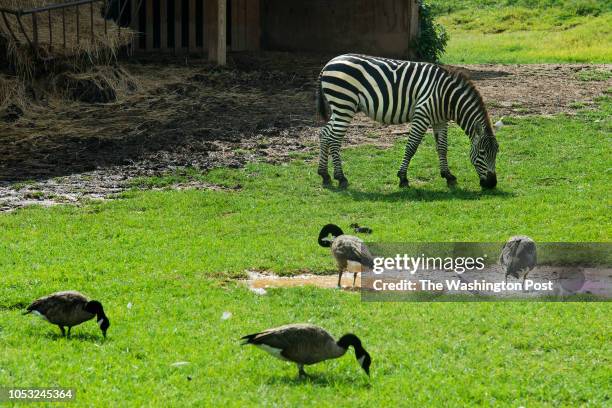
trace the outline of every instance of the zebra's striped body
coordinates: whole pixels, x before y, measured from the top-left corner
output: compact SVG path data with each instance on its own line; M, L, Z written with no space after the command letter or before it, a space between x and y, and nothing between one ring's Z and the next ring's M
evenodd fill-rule
M328 122L320 134L320 159L318 172L322 176L324 186L332 182L327 170L329 153L331 154L334 168L334 178L339 181L341 188L349 184L343 173L339 153L340 145L350 121L357 112L362 112L376 121L388 124L412 123L404 158L397 174L402 187L408 186L407 171L409 163L428 128L433 127L440 164L441 175L451 185L456 184L456 179L449 170L446 157L448 122L452 120L459 124L469 137L472 143L470 158L480 178L480 185L486 188L493 188L496 184L495 161L498 145L483 101L473 84L462 74L434 64L404 61L350 54L337 57L328 62L321 72L318 98L319 112Z

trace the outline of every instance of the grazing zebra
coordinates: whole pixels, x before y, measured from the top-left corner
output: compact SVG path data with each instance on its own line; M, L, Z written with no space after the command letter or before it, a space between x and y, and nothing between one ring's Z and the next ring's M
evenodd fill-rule
M318 112L327 122L320 134L320 157L318 173L322 177L324 187L332 183L328 171L328 155L332 156L334 175L341 188L346 188L348 183L341 166L340 145L348 125L357 112L362 112L374 120L387 124L412 123L404 157L397 175L400 180L400 187L408 187L407 171L409 163L428 128L432 126L437 147L441 177L445 178L449 186L456 185L456 177L450 172L447 161L447 137L448 121L453 120L461 127L471 140L470 158L480 179L480 185L484 188L494 188L497 183L495 165L498 146L484 102L472 82L462 73L451 68L428 63L403 61L352 54L345 54L337 57L328 62L320 73L318 93Z

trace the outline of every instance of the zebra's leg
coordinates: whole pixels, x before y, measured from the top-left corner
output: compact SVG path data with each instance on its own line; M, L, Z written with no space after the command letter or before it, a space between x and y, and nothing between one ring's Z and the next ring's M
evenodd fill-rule
M320 153L319 162L318 173L322 178L322 183L325 188L331 185L331 177L329 176L328 169L329 142L329 136L332 126L330 121L327 125L322 128L320 132Z
M342 190L348 187L348 181L343 173L340 152L341 143L346 132L349 123L352 116L350 118L333 114L331 120L332 126L329 141L329 153L331 154L334 170L333 177L339 182L339 186Z
M448 187L454 187L457 183L457 179L450 171L447 161L447 139L448 123L444 122L433 127L434 136L436 143L436 147L439 159L440 173L441 177L446 179Z
M399 185L401 188L410 186L407 177L407 171L410 161L422 140L428 126L425 117L421 117L414 120L410 131L408 140L405 151L405 154L399 170L397 174L400 180L400 184Z

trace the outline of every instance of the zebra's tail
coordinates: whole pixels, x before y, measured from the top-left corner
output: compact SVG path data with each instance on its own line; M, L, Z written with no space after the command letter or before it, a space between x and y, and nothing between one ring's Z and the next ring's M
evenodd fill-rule
M317 108L319 117L322 118L327 123L330 119L330 115L328 109L327 103L323 94L321 79L321 75L319 75L317 86Z

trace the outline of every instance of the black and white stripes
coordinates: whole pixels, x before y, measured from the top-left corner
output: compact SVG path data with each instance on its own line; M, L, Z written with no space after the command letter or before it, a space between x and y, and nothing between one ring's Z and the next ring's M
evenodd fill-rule
M400 187L408 186L407 171L409 163L428 128L433 127L439 157L441 174L450 186L456 184L456 179L449 170L446 157L448 121L453 120L464 130L471 140L470 158L479 176L481 187L492 188L496 185L495 161L498 147L485 106L480 95L472 83L460 72L433 64L395 60L351 54L337 56L326 64L319 77L318 106L320 114L328 122L320 134L320 159L318 172L322 176L324 186L332 183L328 171L328 157L331 153L334 169L334 178L339 181L340 187L346 187L348 182L342 171L340 155L340 145L349 123L357 112L362 112L374 120L387 124L412 123L404 157L397 175L400 179Z

